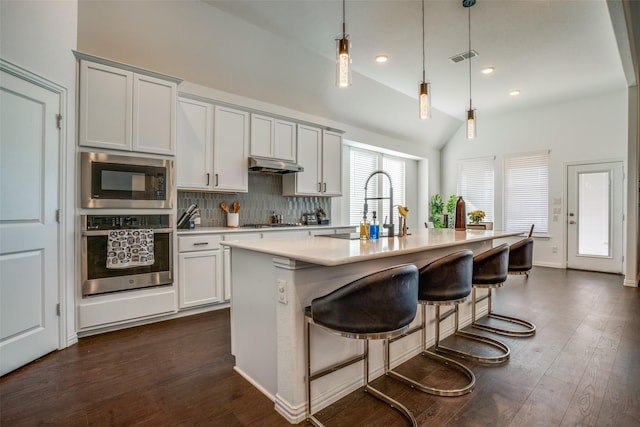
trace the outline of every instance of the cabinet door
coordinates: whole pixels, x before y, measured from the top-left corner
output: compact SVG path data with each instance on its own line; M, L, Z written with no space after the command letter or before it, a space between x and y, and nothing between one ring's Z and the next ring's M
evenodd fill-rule
M250 156L256 156L270 158L274 157L273 148L273 131L274 119L272 118L255 114L251 114Z
M133 100L133 138L132 147L133 151L171 155L175 154L176 92L176 84L172 82L134 73Z
M179 254L179 304L180 308L185 308L219 302L221 301L221 250L190 252Z
M324 195L331 196L340 196L342 193L342 135L333 132L323 131L322 158L322 190Z
M212 153L213 142L212 135L213 113L213 105L180 97L178 104L177 121L177 152L176 163L177 185L178 189L211 189L212 169L213 158Z
M213 189L221 191L248 192L248 165L249 131L249 113L225 107L216 106L214 117L214 166Z
M297 129L297 155L298 163L304 167L304 171L296 173L292 178L295 178L296 183L295 193L302 195L316 195L320 193L321 189L320 168L319 170L321 151L321 143L322 133L321 129L302 125L298 125ZM289 178L287 174L283 178Z
M106 65L81 60L80 66L79 145L120 150L131 150L132 144L132 110L133 88L133 73L128 71Z
M295 162L296 160L296 147L297 143L296 132L296 124L294 123L278 119L274 119L274 126L273 157L280 160Z

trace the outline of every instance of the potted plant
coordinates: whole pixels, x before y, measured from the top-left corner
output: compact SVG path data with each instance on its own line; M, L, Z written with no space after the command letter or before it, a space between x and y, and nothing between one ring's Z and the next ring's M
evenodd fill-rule
M474 224L478 224L483 220L485 216L485 212L481 210L476 210L469 212L467 215L472 223Z
M429 220L433 223L434 228L443 228L444 226L442 219L442 215L444 211L444 202L439 194L434 194L431 199L429 204L430 208L430 216Z

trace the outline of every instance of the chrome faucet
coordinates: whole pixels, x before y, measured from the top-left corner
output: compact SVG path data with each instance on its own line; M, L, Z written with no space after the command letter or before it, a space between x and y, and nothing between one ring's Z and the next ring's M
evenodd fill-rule
M364 214L366 215L368 211L368 200L380 200L389 199L389 214L390 224L383 224L383 228L388 229L388 237L394 237L393 208L393 190L392 181L391 177L389 173L383 170L378 170L371 173L367 179L365 183ZM389 197L368 197L367 192L368 184L370 179L377 174L383 174L388 178L389 182Z

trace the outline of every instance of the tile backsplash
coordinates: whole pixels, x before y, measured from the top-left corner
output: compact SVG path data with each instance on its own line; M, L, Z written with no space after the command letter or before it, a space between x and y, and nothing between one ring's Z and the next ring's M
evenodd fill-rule
M282 176L273 174L249 173L248 187L249 193L219 193L178 191L177 206L177 213L178 217L192 204L197 204L201 213L201 226L210 227L226 227L226 214L220 207L220 203L224 201L231 207L233 201L238 201L240 205L239 225L247 224L268 223L273 211L278 215L282 214L285 223L299 223L302 215L307 212L315 212L320 207L329 215L331 211L331 198L325 197L291 197L282 195Z

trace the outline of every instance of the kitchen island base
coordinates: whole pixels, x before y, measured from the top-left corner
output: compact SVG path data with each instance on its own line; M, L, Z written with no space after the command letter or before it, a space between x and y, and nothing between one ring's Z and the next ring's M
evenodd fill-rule
M232 291L231 306L231 335L232 353L236 359L236 370L272 400L276 410L288 421L295 424L303 421L306 413L304 315L304 308L309 305L312 299L327 294L344 285L373 272L403 263L415 263L419 268L434 260L457 250L470 249L476 254L491 248L493 239L503 237L508 233L481 232L482 238L456 239L454 244L435 244L416 251L407 240L413 237L385 239L376 253L385 255L353 257L347 262L324 265L295 258L311 259L304 255L305 249L315 246L313 240L339 240L310 238L306 242L294 241L288 243L299 248L296 255L282 256L282 252L249 242L228 242L231 249ZM361 387L364 380L361 364L356 364L313 382L313 408L323 408ZM333 335L319 328L313 328L312 335L313 371L362 352L363 343ZM419 354L421 350L419 334L413 334L395 345L390 356L392 368ZM371 341L370 356L370 374L373 379L384 374L383 355L383 341ZM434 340L432 323L435 317L435 309L429 305L427 309L427 344L432 345ZM460 325L465 326L471 323L471 309L468 301L460 306ZM453 318L442 324L441 334L443 338L454 332ZM359 245L367 245L373 242L344 242L354 253ZM479 305L478 316L486 313L487 305ZM411 326L419 325L421 319L419 313Z

